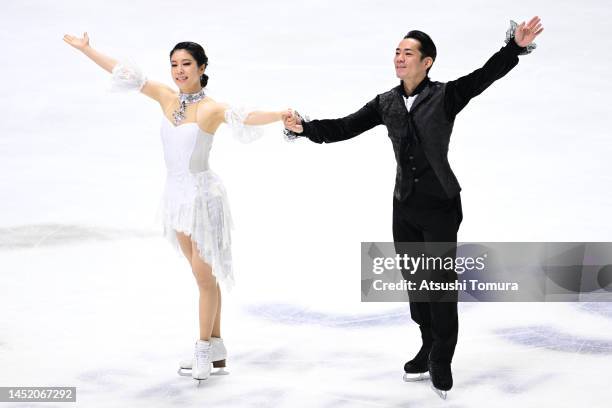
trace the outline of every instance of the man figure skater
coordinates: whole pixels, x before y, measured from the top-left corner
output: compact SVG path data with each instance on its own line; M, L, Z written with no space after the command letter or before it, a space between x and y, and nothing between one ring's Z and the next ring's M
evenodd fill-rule
M455 116L474 98L518 64L518 55L529 53L536 45L531 43L543 30L539 17L534 17L528 22L517 25L513 22L507 33L505 45L487 61L483 67L456 80L445 83L430 81L428 73L436 58L436 47L428 35L420 31L410 31L397 46L394 60L397 77L401 79L400 85L387 92L378 95L357 112L342 118L306 121L297 113L284 118L285 132L288 137L305 137L316 143L329 143L350 139L380 124L386 125L393 146L397 165L393 205L393 234L395 242L456 242L462 215L459 184L446 158ZM418 302L410 301L411 318L420 326L422 345L416 356L404 365L406 381L428 378L422 374L429 372L434 389L443 399L452 387L451 363L457 340L458 329L457 302Z

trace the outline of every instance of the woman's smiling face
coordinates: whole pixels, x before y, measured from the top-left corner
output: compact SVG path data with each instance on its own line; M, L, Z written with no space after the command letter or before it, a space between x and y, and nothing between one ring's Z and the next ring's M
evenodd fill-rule
M191 54L186 50L182 49L178 49L171 55L171 74L174 81L181 91L189 93L196 92L201 88L200 79L201 75L204 73L205 65L198 67L197 63Z

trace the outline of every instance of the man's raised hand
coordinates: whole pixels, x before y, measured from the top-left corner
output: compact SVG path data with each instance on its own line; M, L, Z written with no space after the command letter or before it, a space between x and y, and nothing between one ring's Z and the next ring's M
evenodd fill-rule
M515 41L517 45L521 47L525 47L533 42L533 41L544 29L541 24L541 19L535 15L527 24L523 22L516 28L515 35Z

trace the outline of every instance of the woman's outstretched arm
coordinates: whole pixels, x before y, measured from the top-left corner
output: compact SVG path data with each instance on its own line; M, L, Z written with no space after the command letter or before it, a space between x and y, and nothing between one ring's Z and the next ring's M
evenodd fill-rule
M113 68L119 63L114 59L101 53L94 49L89 45L89 37L86 31L81 39L79 38L68 34L64 35L63 40L70 45L80 51L102 68L108 72L112 73Z
M114 75L117 69L122 69L122 72L118 72L119 80L130 81L130 76L134 76L134 72L129 72L130 67L122 67L120 62L108 56L103 54L89 45L89 35L85 32L82 38L66 34L63 38L65 42L80 51L98 65L106 71ZM169 87L163 84L154 81L148 80L143 76L141 81L145 83L137 85L140 92L157 101L164 107L167 103L169 98L175 98L175 92Z
M259 110L247 111L242 108L236 108L224 103L218 103L216 107L217 109L217 115L222 118L227 123L231 123L231 115L227 111L234 113L239 111L240 120L244 125L251 126L267 125L279 121L283 120L283 114L289 114L289 110L279 111L261 111Z
M233 106L223 103L215 103L212 108L215 116L220 123L224 122L229 125L232 130L235 139L247 143L255 140L259 138L263 135L263 130L260 126L283 120L283 115L290 115L289 110L283 111L258 111L256 110L250 111L242 107Z
M289 111L280 111L276 112L268 111L250 111L244 121L244 125L264 125L272 123L278 121L282 121L282 115L287 113Z

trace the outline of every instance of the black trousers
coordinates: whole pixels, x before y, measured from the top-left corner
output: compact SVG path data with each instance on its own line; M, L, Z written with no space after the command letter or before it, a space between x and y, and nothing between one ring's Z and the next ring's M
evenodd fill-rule
M458 229L463 217L460 196L448 200L426 199L422 197L408 197L408 200L400 202L394 198L393 209L393 234L395 242L449 242L456 243ZM411 319L419 325L424 349L430 349L429 358L433 361L443 363L451 363L457 341L458 329L457 301L432 302L410 301ZM452 257L456 256L454 247Z

